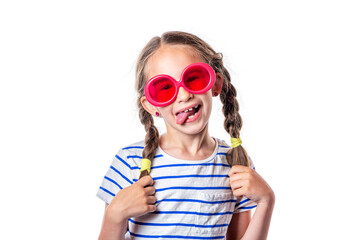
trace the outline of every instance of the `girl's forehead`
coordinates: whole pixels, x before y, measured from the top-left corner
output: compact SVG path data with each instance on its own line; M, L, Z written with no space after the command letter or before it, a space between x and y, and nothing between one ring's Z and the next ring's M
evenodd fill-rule
M146 66L147 80L155 76L160 74L164 74L169 75L178 81L184 68L193 63L198 62L203 62L202 58L199 55L194 48L189 46L183 45L165 45L158 49L149 59Z

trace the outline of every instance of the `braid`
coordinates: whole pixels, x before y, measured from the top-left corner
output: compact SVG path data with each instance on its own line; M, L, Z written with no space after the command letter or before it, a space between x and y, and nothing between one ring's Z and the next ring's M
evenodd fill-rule
M225 117L224 123L224 127L231 137L232 138L239 138L242 125L242 119L239 113L239 104L236 98L237 92L235 88L232 84L230 74L224 66L222 60L222 54L216 54L212 59L212 64L216 70L214 71L221 73L224 80L222 90L220 94L220 99L223 104L222 110ZM231 166L235 165L239 165L250 166L248 156L244 148L241 145L235 148L231 148L228 152L227 157L228 162Z
M156 150L159 145L159 133L156 127L155 127L153 118L151 114L146 111L143 107L141 103L141 99L144 95L144 91L145 85L147 81L146 76L146 64L148 60L151 56L160 46L160 37L153 37L147 44L143 49L138 58L136 68L136 82L135 86L138 93L137 106L139 110L139 117L140 121L144 126L146 133L144 144L144 149L142 153L142 158L148 158L151 162L154 158ZM140 173L139 179L144 176L149 175L148 171L145 170Z
M159 133L156 127L155 127L153 118L151 114L150 114L142 107L140 99L138 99L138 103L137 103L139 110L139 117L141 122L144 126L146 133L145 140L144 145L145 143L144 149L142 153L142 158L146 158L150 160L153 160L155 156L155 152L158 146L159 134ZM140 178L149 174L147 170L145 170L140 173Z

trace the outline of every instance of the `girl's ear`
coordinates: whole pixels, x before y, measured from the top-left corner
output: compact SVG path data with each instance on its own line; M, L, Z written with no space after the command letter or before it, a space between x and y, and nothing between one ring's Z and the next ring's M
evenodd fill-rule
M141 103L144 109L149 113L154 116L156 116L156 112L159 112L156 107L149 103L144 95L141 99Z
M223 78L221 74L220 73L216 73L216 79L213 87L212 88L212 95L216 97L217 96L219 95L222 89L223 83Z

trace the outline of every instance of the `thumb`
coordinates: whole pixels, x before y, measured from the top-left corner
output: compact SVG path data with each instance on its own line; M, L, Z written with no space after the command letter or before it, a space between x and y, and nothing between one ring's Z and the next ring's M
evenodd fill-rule
M154 182L151 176L150 175L146 175L148 176L145 176L141 178L137 181L138 184L143 187L150 186L154 184Z

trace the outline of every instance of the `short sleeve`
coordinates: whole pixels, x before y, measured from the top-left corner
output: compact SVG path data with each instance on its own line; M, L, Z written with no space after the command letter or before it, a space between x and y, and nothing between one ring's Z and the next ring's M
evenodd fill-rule
M238 199L235 205L235 208L234 213L238 213L247 211L252 209L256 207L257 205L256 203L247 198L248 197L243 196L242 198ZM255 166L254 166L253 162L249 156L250 163L250 167L254 170L255 170Z
M120 190L133 184L132 169L131 164L129 164L127 157L123 150L120 150L115 156L112 162L110 167L106 173L96 195L98 197L108 204L109 204L115 196Z

